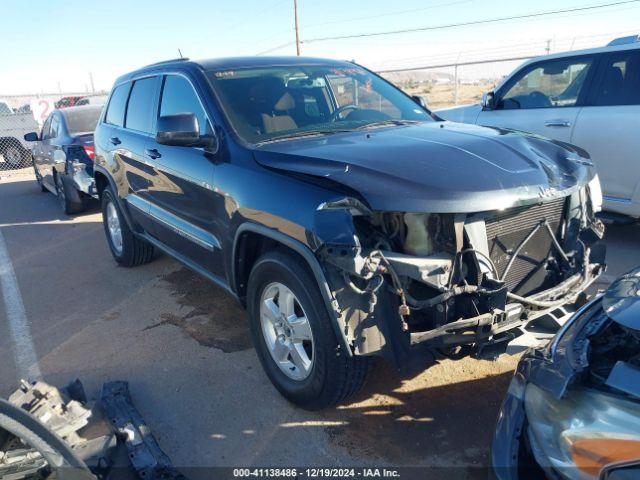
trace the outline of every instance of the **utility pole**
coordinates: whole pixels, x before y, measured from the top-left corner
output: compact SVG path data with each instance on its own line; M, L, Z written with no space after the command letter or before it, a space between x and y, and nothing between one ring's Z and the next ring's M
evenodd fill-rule
M300 51L300 43L299 32L298 15L297 0L294 0L294 12L295 24L296 46L296 50L297 56L300 56L301 52Z
M94 81L93 79L92 72L89 72L89 77L91 89L91 93L95 93Z
M548 39L546 43L546 53L547 55L550 54L551 46L552 39Z

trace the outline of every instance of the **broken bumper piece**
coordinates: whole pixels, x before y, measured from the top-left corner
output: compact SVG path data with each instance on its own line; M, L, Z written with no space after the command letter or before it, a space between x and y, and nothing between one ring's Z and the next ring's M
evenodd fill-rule
M103 386L101 397L102 405L108 418L124 442L129 453L129 458L134 468L140 477L149 480L185 480L184 476L173 467L169 458L160 448L140 414L134 406L132 402L128 387L128 382L118 381L107 383Z
M0 399L0 480L19 480L27 478L50 478L49 473L62 480L94 480L118 478L132 478L131 464L140 478L147 480L168 480L186 478L173 468L169 459L160 448L132 402L127 382L111 382L103 386L101 402L88 402L82 384L78 379L61 390L43 382L21 382L21 387L11 395L8 401ZM124 476L113 473L124 466Z

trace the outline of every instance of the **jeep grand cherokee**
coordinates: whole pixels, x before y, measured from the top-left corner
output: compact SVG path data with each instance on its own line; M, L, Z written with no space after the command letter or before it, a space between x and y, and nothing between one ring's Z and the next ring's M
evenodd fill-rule
M587 153L570 145L512 131L444 122L390 83L357 64L324 59L258 57L195 61L184 59L157 63L118 78L95 134L95 182L101 197L105 230L111 252L119 264L130 267L150 261L157 247L229 291L248 309L254 344L267 375L285 397L307 408L321 408L346 398L362 385L370 355L382 355L402 364L419 345L455 356L496 357L512 340L527 334L526 326L540 318L561 318L603 268L604 250L596 245L604 231L593 215L601 203L598 181Z

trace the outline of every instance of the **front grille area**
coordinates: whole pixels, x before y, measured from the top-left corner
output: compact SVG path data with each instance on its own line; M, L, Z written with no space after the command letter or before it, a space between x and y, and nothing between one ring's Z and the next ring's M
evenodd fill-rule
M515 208L500 212L486 220L486 229L490 256L501 276L502 276L513 254L520 244L540 222L546 219L557 238L561 227L566 199L562 198L545 203ZM520 251L512 265L505 279L506 284L509 290L517 294L524 295L532 294L546 286L547 274L544 266L553 248L552 240L547 229L543 226L529 240Z

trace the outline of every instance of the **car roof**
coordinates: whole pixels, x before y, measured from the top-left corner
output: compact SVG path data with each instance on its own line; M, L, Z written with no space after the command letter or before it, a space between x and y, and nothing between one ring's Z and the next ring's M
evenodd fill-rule
M206 71L211 70L226 70L242 68L257 67L307 65L346 66L353 66L353 63L345 61L332 59L309 57L287 56L246 56L242 57L235 57L193 60L186 58L173 59L155 63L141 68L121 76L116 80L115 85L142 75L170 69L186 69L195 68Z
M568 51L545 55L533 58L523 63L525 65L543 60L547 60L567 58L586 55L607 53L630 50L640 50L640 41L632 41L628 43L616 44L610 44L606 46L580 50ZM615 40L610 43L615 43Z

